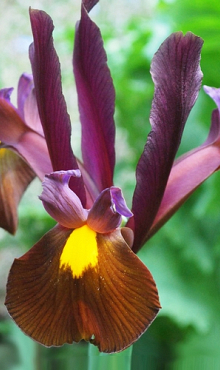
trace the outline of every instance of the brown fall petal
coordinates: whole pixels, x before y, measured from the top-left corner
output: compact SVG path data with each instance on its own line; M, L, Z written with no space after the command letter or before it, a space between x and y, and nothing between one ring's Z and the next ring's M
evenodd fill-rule
M20 258L15 260L10 272L7 287L6 305L10 314L17 324L24 332L35 340L47 346L59 346L65 343L77 342L83 339L97 345L100 351L109 353L123 350L137 340L152 322L160 309L157 290L153 279L149 271L125 242L119 230L106 235L96 234L98 252L97 260L92 267L88 265L77 279L69 265L60 265L60 259L66 243L73 231L57 226L49 232L28 252ZM79 251L80 245L76 246Z

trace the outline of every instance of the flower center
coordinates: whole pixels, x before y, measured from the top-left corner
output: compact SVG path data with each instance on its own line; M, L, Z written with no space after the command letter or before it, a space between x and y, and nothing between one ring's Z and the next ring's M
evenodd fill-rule
M69 268L71 269L73 277L78 278L82 277L83 273L89 268L95 268L98 262L98 250L96 236L96 232L91 229L86 225L81 227L74 230L70 235L65 245L62 253L60 259L60 268L64 268L65 270Z

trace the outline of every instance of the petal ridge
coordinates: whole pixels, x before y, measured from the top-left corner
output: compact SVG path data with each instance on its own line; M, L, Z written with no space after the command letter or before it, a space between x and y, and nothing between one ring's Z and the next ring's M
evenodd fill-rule
M152 129L149 135L143 152L137 166L136 175L136 186L133 198L132 212L134 213L134 219L128 221L128 226L134 229L135 237L133 249L136 253L143 244L146 235L155 217L158 210L181 138L185 123L191 109L196 101L200 87L202 75L200 67L200 54L203 40L189 32L184 37L181 32L177 32L168 37L160 47L153 59L151 69L152 78L155 85L155 91L150 116L150 120Z

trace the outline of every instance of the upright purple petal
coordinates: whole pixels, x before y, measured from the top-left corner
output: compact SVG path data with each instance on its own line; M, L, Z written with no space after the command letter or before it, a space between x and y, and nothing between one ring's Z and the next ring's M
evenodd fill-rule
M54 171L61 170L77 169L78 167L76 159L73 154L70 142L71 129L70 120L67 110L66 104L62 93L60 64L53 43L52 33L54 28L52 20L45 12L36 10L30 10L30 16L34 42L30 48L30 56L32 67L38 107L40 117L44 131ZM80 197L81 201L85 204L85 192L82 178L72 178L70 185L73 191Z
M179 158L175 161L171 171L163 198L154 221L145 239L146 240L153 236L168 220L189 197L195 189L217 170L220 170L220 119L218 110L217 109L213 111L212 118L212 124L208 138L203 145L187 153Z
M85 168L93 179L100 191L113 185L113 175L115 160L114 142L115 138L115 129L113 116L114 114L114 108L115 94L112 79L107 64L107 59L99 29L90 19L83 5L82 10L81 19L76 28L75 43L73 59L74 71L78 95L78 100L82 130L82 154Z
M154 219L160 204L174 159L179 146L184 126L191 109L196 101L200 87L202 75L199 64L200 58L200 54L203 41L191 33L187 33L184 37L181 32L173 34L167 38L153 58L151 69L152 78L155 85L155 89L150 118L152 129L149 135L143 152L138 164L136 173L137 181L136 188L134 193L132 210L134 214L134 220L128 224L135 230L135 237L133 249L135 252L142 246L145 237Z
M91 12L89 11L100 1L98 0L83 0L82 2L84 6L87 11L87 12Z
M26 101L34 86L33 80L33 76L29 74L25 73L20 77L18 84L17 101L17 105L19 113L22 119L24 119L24 106Z
M44 137L44 134L43 129L39 115L36 99L35 89L32 89L25 102L24 107L24 116L26 124L35 131L37 132Z
M21 117L30 128L37 132L41 135L44 136L42 125L40 119L37 105L35 92L33 80L33 76L31 74L23 73L19 80L18 87L17 101L18 111Z

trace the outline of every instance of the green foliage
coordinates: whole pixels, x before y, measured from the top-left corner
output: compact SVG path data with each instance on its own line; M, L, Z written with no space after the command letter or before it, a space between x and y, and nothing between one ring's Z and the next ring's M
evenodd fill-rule
M109 63L116 91L116 118L117 126L126 129L129 147L132 152L132 156L129 160L133 167L135 166L144 146L148 133L150 129L149 122L150 105L153 94L153 85L150 74L150 57L147 52L147 46L152 35L152 32L146 20L131 19L128 23L121 37L109 38L105 41L105 46L107 50Z

